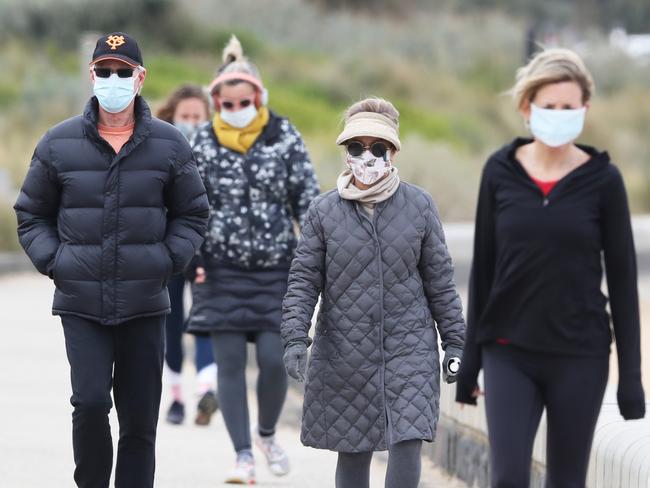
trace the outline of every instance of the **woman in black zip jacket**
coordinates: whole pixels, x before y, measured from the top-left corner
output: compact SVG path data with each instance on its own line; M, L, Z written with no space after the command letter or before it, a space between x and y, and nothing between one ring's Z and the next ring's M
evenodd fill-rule
M474 258L470 282L467 337L457 388L457 402L476 405L478 372L483 368L490 451L492 487L528 487L533 443L543 409L547 411L547 486L584 488L592 439L608 378L609 355L612 338L606 298L601 291L603 254L619 363L618 404L623 418L630 420L644 417L645 407L640 368L640 333L636 262L627 198L622 176L604 152L572 142L580 135L594 84L580 57L566 49L552 49L541 52L518 72L513 96L532 134L534 139L516 139L492 155L483 169L475 227Z

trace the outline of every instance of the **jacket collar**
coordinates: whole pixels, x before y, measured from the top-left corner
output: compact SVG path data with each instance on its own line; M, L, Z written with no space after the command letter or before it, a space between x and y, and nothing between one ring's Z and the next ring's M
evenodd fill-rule
M518 148L523 145L531 143L534 139L530 138L517 137L510 143L502 147L495 155L495 159L505 166L509 169L517 169L522 166L516 162L515 154ZM600 151L592 146L580 144L575 145L591 156L588 162L583 165L579 170L589 173L599 170L607 166L610 162L610 155L605 151Z
M135 98L135 126L133 136L131 142L133 146L137 145L143 140L150 135L152 128L152 116L148 105L142 97L138 95ZM84 131L85 136L98 142L102 141L97 128L99 107L97 98L94 95L87 103L83 113Z

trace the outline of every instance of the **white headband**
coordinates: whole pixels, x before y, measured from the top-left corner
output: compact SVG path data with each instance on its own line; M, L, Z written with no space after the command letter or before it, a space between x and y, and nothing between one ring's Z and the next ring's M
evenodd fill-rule
M401 148L398 131L398 125L385 115L373 112L360 112L350 117L347 121L343 130L336 139L336 144L340 145L353 138L367 136L381 138L391 143L399 151Z

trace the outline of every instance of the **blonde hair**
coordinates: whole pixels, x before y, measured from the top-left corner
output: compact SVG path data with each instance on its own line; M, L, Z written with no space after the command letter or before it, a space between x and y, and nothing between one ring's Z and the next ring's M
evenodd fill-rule
M369 112L384 115L397 125L399 125L399 113L392 103L382 98L374 97L370 97L355 103L346 110L344 117L344 121L346 121L355 114L363 112Z
M517 70L516 82L510 92L518 108L522 108L533 101L538 91L543 87L550 84L570 81L575 82L581 87L583 103L588 102L594 94L595 88L593 78L580 57L572 50L561 48L545 49L536 55L524 66Z
M258 68L244 56L243 48L241 43L235 35L232 35L228 43L224 48L222 55L222 65L217 69L216 76L228 73L240 73L247 74L261 81L261 77ZM245 81L234 80L223 82L227 85L235 85ZM221 83L212 89L212 93L218 92L222 85Z

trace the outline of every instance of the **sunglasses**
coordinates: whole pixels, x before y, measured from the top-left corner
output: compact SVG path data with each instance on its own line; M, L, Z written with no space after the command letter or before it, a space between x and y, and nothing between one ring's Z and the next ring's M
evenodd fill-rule
M360 141L350 141L346 146L347 153L351 156L358 157L362 155L365 150L369 149L373 156L377 158L385 158L389 150L389 146L383 142L377 141L368 146L363 145Z
M110 68L94 67L94 71L97 77L102 78L109 78L112 73L116 73L119 78L129 78L133 77L134 68L120 68L114 70Z
M250 99L244 99L236 102L234 101L221 101L221 106L225 109L231 111L235 109L239 106L239 108L246 108L253 104L253 101Z

